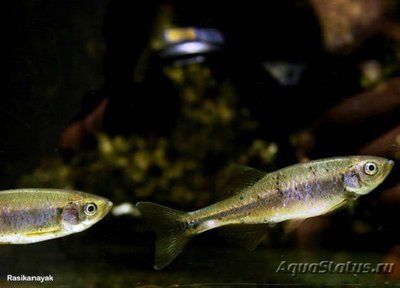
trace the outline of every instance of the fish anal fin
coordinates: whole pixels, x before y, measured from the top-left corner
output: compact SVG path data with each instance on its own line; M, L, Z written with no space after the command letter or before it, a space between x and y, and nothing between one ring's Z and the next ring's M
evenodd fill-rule
M265 172L249 167L241 165L233 165L228 171L229 175L223 184L219 189L224 193L220 193L230 196L238 194L247 188L252 186L267 175Z
M306 218L302 219L292 219L285 222L283 226L285 227L283 228L286 233L291 233L298 229L301 225L306 219Z
M224 226L218 229L222 235L226 236L229 240L250 251L254 250L266 235L266 231L268 226L264 224L254 224L252 225L232 225Z

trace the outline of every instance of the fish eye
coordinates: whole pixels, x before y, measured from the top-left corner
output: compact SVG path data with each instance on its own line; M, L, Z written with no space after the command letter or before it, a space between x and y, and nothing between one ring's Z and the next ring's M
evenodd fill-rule
M97 211L97 205L94 203L87 203L86 205L85 203L84 209L84 213L89 216L90 216L94 215Z
M369 175L374 175L378 172L378 168L376 164L377 163L371 162L367 162L364 166L364 172Z

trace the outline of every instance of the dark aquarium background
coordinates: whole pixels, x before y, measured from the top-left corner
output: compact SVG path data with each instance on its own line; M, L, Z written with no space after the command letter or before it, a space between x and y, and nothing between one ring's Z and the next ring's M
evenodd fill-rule
M400 283L400 186L399 182L400 148L400 8L396 0L275 0L263 1L89 0L85 1L49 0L9 0L2 3L5 11L2 41L6 83L2 88L0 103L0 189L30 188L56 188L80 190L107 197L117 206L131 207L123 216L115 211L89 230L63 238L30 245L1 245L0 250L0 287L37 287L45 284L30 282L7 282L7 275L54 275L55 281L44 285L60 287L230 287L292 285L303 287L374 285L378 287L390 287ZM197 236L171 265L160 271L152 270L155 236L146 226L134 204L139 201L152 201L185 211L199 209L227 196L221 188L233 164L245 165L268 171L311 159L358 154L383 156L395 160L395 168L383 184L370 194L362 197L352 206L329 215L308 219L295 229L284 223L268 228L266 238L256 250L249 252L231 243L215 230ZM289 263L332 261L339 263L396 263L393 273L300 273L296 276L276 270L282 261Z

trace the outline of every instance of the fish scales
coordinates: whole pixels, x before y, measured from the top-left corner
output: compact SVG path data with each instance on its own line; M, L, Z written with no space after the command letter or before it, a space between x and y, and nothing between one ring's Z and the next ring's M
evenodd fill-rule
M52 208L48 209L40 209L8 210L0 209L0 233L11 233L16 231L25 232L29 233L32 229L32 227L36 227L38 229L44 229L53 227L57 227L59 223L59 214L57 213L57 209Z
M393 161L384 158L372 156L347 156L316 160L306 163L299 163L268 174L249 168L242 169L241 173L236 174L232 177L237 177L238 190L228 187L228 191L236 191L233 196L204 208L191 212L182 212L150 202L139 202L137 205L143 216L153 228L157 235L156 247L155 268L160 269L169 264L180 252L186 244L193 236L211 229L226 226L236 227L241 225L255 230L248 235L261 236L255 229L261 224L275 223L295 219L304 219L328 213L344 205L349 201L368 193L378 186L389 174L393 166ZM250 242L257 244L254 237Z
M217 226L235 224L246 224L273 223L291 219L293 215L289 213L291 209L296 209L297 218L306 217L310 217L310 208L316 207L322 209L325 207L324 202L339 204L344 201L347 196L346 193L339 194L338 191L344 190L343 183L343 169L336 169L338 168L335 162L321 163L316 162L308 166L302 165L297 165L275 172L268 174L253 186L245 190L240 194L197 211L189 213L191 217L186 220L196 225L199 230L203 232ZM307 203L307 205L300 205L303 203ZM329 171L334 171L334 173L329 173ZM213 221L208 224L207 221ZM315 213L318 213L317 208Z
M52 192L45 193L45 198L37 193L33 190L22 190L16 194L12 191L6 191L0 192L0 233L5 233L17 231L29 231L38 227L46 227L59 226L59 216L65 201L62 201L67 197L56 194L55 196L50 193Z

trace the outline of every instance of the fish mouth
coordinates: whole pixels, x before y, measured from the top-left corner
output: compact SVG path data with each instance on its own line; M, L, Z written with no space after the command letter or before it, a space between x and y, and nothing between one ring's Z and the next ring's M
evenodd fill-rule
M386 165L389 173L391 171L394 165L394 161L392 160L387 160Z
M102 206L102 208L101 213L96 221L99 221L105 217L110 211L113 206L113 203L107 199L105 203Z
M110 201L108 199L105 207L104 215L108 214L108 213L111 209L113 207L113 203Z
M393 168L394 164L394 161L392 160L386 160L385 166L384 169L385 173L384 171L384 177L386 178L389 174Z

